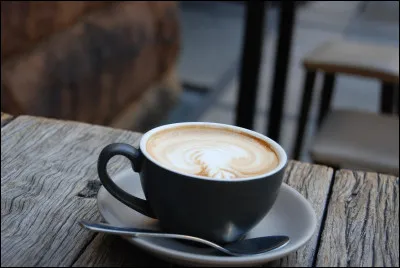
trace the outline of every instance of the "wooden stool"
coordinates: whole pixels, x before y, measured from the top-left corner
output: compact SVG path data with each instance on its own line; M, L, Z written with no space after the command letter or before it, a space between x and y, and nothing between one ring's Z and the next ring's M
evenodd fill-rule
M329 112L323 122L320 130L313 140L310 151L311 157L315 163L322 164L341 169L345 168L376 172L398 176L399 174L399 120L398 116L390 115L384 115L366 112L343 110Z
M321 98L317 122L319 128L329 109L335 80L336 73L361 76L365 77L378 79L382 82L380 107L382 113L389 114L393 113L394 105L395 88L399 83L399 51L398 47L357 43L341 40L326 43L318 47L314 50L303 60L303 64L306 69L306 77L303 90L303 94L298 128L293 155L293 159L298 159L300 154L309 111L311 104L316 73L318 71L324 72L324 76L323 89L321 93Z

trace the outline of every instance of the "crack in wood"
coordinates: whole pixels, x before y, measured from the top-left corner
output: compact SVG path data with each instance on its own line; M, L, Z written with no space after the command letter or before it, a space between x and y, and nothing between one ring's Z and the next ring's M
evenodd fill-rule
M87 198L94 198L96 197L99 190L102 185L100 181L98 180L91 180L87 182L87 184L84 189L81 190L77 195L78 197Z

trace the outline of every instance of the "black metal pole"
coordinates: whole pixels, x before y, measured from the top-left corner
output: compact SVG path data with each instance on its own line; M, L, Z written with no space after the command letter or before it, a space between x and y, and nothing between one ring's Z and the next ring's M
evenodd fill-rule
M275 141L279 142L280 131L281 127L284 103L287 79L288 68L290 61L291 47L294 23L295 21L295 1L282 1L280 4L279 32L278 41L276 47L276 51L274 75L271 97L269 114L268 119L267 135Z
M235 125L249 129L253 129L254 118L256 106L256 99L261 59L262 59L263 37L265 5L265 1L246 1L246 7L245 30L243 41L242 57L241 62L240 72L239 91L237 97L236 114Z

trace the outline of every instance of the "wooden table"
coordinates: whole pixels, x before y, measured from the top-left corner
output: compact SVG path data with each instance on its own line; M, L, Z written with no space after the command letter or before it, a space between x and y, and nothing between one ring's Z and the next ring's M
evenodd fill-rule
M174 266L155 258L118 237L91 233L78 226L77 221L81 219L100 221L101 217L97 209L95 195L99 187L96 166L97 157L101 149L106 145L113 142L126 142L138 145L141 135L138 133L79 123L24 116L15 117L4 126L2 113L1 144L1 266ZM312 239L295 253L266 266L399 266L399 179L388 175L343 170L335 171L328 167L290 161L285 174L285 182L296 189L309 200L317 213L318 227ZM127 167L124 162L116 158L109 163L110 173L115 173Z

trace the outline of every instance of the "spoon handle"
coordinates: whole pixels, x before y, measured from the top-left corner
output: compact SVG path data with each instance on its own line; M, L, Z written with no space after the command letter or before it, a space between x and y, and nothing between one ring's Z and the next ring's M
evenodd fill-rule
M83 227L87 229L92 231L111 234L118 235L126 235L138 237L151 237L166 238L170 238L186 240L192 241L207 245L223 252L230 255L237 255L214 243L197 237L189 236L185 235L168 233L164 233L157 231L148 230L136 228L117 227L104 223L97 223L85 221L80 221L79 224Z
M119 235L132 235L136 236L144 234L148 234L152 236L154 235L163 234L162 232L154 230L126 227L119 227L104 223L93 222L85 221L80 221L79 224L83 227L87 229L92 231L105 233Z
M181 239L195 241L213 246L217 245L209 241L199 238L186 235L177 234L169 233L165 233L158 231L148 230L136 228L124 227L119 227L104 223L99 223L84 221L79 221L80 225L85 228L92 231L111 234L118 235L126 235L138 237L149 237L170 238Z

